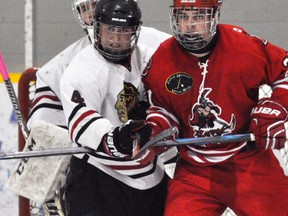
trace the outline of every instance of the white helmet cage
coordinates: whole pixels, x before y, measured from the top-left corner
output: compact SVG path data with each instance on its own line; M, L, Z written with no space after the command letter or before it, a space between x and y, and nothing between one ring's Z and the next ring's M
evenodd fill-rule
M129 56L133 51L137 44L138 39L140 32L140 25L132 26L122 26L112 25L96 21L95 26L96 30L95 31L95 47L103 57L113 62L117 62ZM104 30L109 34L111 38L106 38L107 36L103 37L103 33L100 32ZM106 45L104 45L104 41L106 41Z
M180 7L170 6L170 26L173 34L179 43L187 50L192 52L197 51L202 49L211 41L213 37L216 33L217 25L219 21L220 13L220 7ZM200 25L202 25L201 29L195 27Z
M75 17L78 21L83 29L87 32L92 42L94 41L94 25L93 27L94 21L94 16L95 12L96 4L98 0L74 0L74 2L72 4L72 10Z

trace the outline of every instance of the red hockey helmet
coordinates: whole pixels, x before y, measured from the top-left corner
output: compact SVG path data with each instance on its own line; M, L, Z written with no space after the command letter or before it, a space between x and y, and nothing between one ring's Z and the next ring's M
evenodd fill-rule
M173 6L176 7L190 7L205 8L220 7L222 4L223 0L173 0Z
M216 33L217 25L219 21L221 7L223 0L173 0L173 4L170 10L170 24L173 34L182 47L191 52L196 53L201 53L203 49L208 45ZM199 26L203 26L200 29Z

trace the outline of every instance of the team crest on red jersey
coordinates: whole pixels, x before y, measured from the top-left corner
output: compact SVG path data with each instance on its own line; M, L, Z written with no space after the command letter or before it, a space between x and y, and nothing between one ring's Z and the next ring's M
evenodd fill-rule
M178 94L178 95L186 93L189 89L190 90L193 85L193 81L191 76L187 73L183 72L179 72L170 76L166 81L165 86L168 91L174 94Z
M193 128L195 132L194 137L201 137L218 136L231 133L235 129L236 123L236 119L233 113L231 116L230 123L227 122L219 117L222 111L221 107L220 107L208 98L208 94L213 90L210 88L204 88L200 95L199 95L197 103L193 105L191 113L189 117L189 125Z

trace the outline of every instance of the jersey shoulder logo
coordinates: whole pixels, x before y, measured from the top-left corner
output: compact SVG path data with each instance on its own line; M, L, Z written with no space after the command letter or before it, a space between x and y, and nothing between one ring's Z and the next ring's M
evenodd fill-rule
M179 73L172 74L166 81L165 86L168 91L174 94L180 95L185 93L190 90L193 85L193 80L191 76L187 73L183 72L177 72Z

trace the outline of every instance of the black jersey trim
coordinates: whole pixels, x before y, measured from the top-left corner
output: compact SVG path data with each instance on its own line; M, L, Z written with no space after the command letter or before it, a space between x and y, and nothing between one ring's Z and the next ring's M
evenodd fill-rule
M61 105L56 105L48 103L43 103L41 104L36 106L32 108L28 116L28 119L38 110L42 108L46 108L58 110L62 110L63 112L63 106Z
M51 88L47 86L48 87L44 87L38 88L35 90L36 95L38 93L45 92L49 91L54 92Z
M71 121L75 116L78 111L86 105L82 103L81 103L79 104L74 108L69 117L68 122L68 128L69 126Z
M78 141L81 136L85 131L91 124L99 119L104 118L102 117L95 117L91 119L85 124L84 124L78 132L76 137L75 138L75 143L79 144L80 145L82 144L78 143Z
M146 172L141 173L133 175L128 176L134 179L140 178L146 176L147 176L155 172L158 158L158 156L155 156L154 160L153 161L153 167L149 170Z

